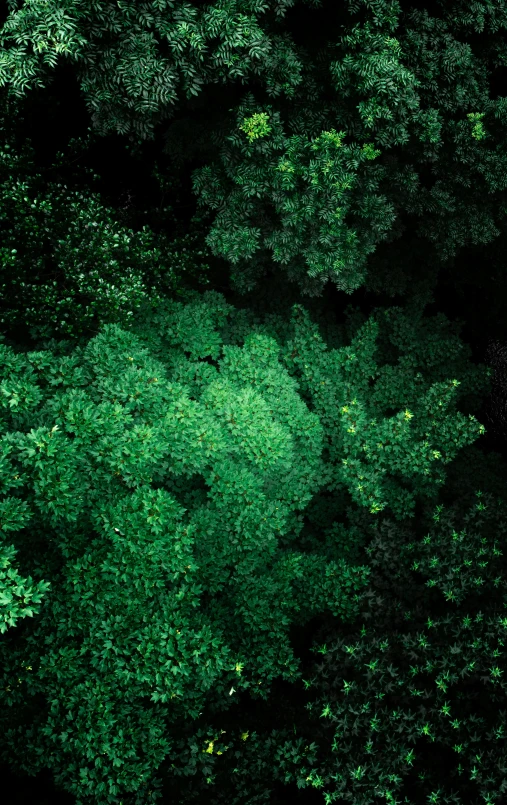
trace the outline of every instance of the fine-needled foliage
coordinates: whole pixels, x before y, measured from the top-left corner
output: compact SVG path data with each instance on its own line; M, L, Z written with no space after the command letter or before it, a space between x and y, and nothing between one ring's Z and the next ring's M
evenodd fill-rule
M299 787L311 785L322 791L324 802L349 802L355 805L372 805L378 802L414 804L422 802L455 805L503 802L507 788L505 713L507 601L507 581L504 548L507 526L506 500L478 491L467 507L457 503L449 507L439 506L424 520L426 530L401 527L388 519L374 525L374 536L367 550L372 570L369 589L359 596L363 607L356 629L335 640L331 630L313 651L321 656L315 664L313 677L303 681L314 742L310 764L295 742L288 740L279 756L286 781L297 779ZM295 772L293 763L297 756L301 763Z
M323 534L319 528L319 494L335 490L372 512L388 506L398 518L411 513L413 500L431 491L425 472L435 450L447 461L478 436L481 426L454 409L461 391L473 396L487 381L483 369L468 364L458 338L447 333L443 317L407 323L399 310L364 323L350 313L348 344L329 351L303 307L295 306L285 340L279 336L282 318L248 330L245 316L214 291L183 302L165 301L128 332L110 323L85 345L74 348L50 340L45 349L23 353L1 346L2 501L1 514L3 565L11 565L14 547L20 575L30 574L24 594L16 576L3 580L2 621L8 628L0 643L0 678L5 706L0 713L1 755L20 770L31 773L47 766L60 786L75 794L79 803L140 802L156 797L157 768L173 754L179 725L197 717L206 705L226 712L240 691L266 701L273 680L294 681L301 675L287 636L289 627L324 611L346 623L357 617L357 595L368 584L369 570L353 548L361 533L334 521ZM390 473L380 452L373 465L366 453L380 439L395 446ZM398 366L387 363L389 342L399 350ZM454 377L444 374L441 351L446 349ZM410 384L418 369L420 377L416 400ZM401 407L411 405L412 420Z

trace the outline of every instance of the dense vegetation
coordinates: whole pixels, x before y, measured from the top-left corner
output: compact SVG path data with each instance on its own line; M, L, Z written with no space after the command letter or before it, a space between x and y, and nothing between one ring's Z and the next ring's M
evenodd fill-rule
M80 805L146 805L151 802L268 805L290 802L494 805L507 792L505 683L507 490L507 355L504 308L507 303L507 98L501 95L507 60L507 4L501 0L414 1L202 0L95 0L8 0L0 22L0 574L0 757L13 804L63 801Z

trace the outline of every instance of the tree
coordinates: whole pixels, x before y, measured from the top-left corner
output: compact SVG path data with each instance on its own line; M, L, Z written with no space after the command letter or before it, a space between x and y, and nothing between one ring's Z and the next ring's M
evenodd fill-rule
M4 705L0 714L1 756L17 770L31 775L46 766L58 785L77 796L77 803L143 803L160 799L158 767L177 767L182 727L196 721L194 738L207 734L212 747L214 731L198 720L202 711L226 714L240 692L265 702L276 679L294 683L301 675L288 636L290 624L302 624L323 611L347 624L357 617L358 594L368 585L369 568L360 561L362 530L339 524L320 493L336 489L338 506L375 511L388 507L397 519L411 513L413 499L434 496L446 474L442 468L432 483L425 473L438 451L445 463L483 430L478 423L455 410L456 403L480 394L487 384L487 370L467 363L466 351L442 317L411 322L396 308L366 322L353 310L344 330L334 332L335 349L328 349L302 305L293 306L291 321L272 314L259 324L249 321L254 312L235 310L219 293L207 292L184 304L171 299L141 317L129 331L109 323L84 346L49 340L45 349L23 353L2 345L2 541L8 550L16 549L19 571L47 587L23 620L10 601L14 583L3 592L3 621L10 626L0 638L0 671ZM374 465L367 453L380 437L394 445L389 463L379 452ZM354 394L351 421L340 408ZM409 404L414 416L387 411ZM196 762L193 753L186 772L191 774ZM356 487L357 474L364 474L363 487Z
M487 3L440 5L442 16L432 16L425 10L402 10L398 0L351 0L338 12L334 4L307 0L304 4L307 22L317 19L321 33L317 45L304 38L304 24L295 32L286 2L219 1L214 5L196 3L134 2L81 4L73 0L40 3L11 4L0 36L0 84L16 97L44 84L62 59L74 65L97 133L116 131L138 141L155 136L155 127L176 116L167 132L175 132L181 120L176 117L184 96L189 109L193 98L218 85L229 89L246 88L239 102L204 121L199 137L213 143L212 161L194 171L193 183L201 205L218 211L206 239L213 252L229 261L235 286L245 292L263 278L268 259L280 264L306 295L320 294L328 279L347 294L366 284L376 288L375 253L377 245L399 239L409 218L433 248L432 262L447 265L465 244L488 244L505 230L506 196L505 97L490 98L490 84L495 70L507 64L503 31L507 25L507 11ZM400 285L399 265L383 278L382 290L392 295ZM176 153L186 150L183 130L169 145ZM410 276L410 267L401 266L401 274Z

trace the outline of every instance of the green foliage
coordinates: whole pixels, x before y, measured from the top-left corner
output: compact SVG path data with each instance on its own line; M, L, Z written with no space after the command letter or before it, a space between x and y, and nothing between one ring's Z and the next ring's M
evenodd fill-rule
M406 310L396 307L376 310L367 321L357 308L347 306L343 346L328 349L316 323L301 305L293 305L290 322L274 313L263 324L254 313L246 310L236 313L241 328L234 333L234 320L225 338L238 341L249 327L277 338L281 346L281 358L289 373L297 379L302 397L317 414L326 434L326 471L324 489L335 494L346 488L354 503L375 513L388 507L397 519L413 516L416 499L433 499L445 480L445 469L462 447L473 442L485 429L474 417L455 410L458 403L466 409L478 406L490 387L491 369L470 363L470 350L459 338L460 325L451 323L442 313L425 318L422 307Z
M507 499L480 492L456 498L450 506L425 507L421 521L400 524L383 517L371 525L363 513L355 512L352 520L369 535L365 551L371 570L368 587L358 596L361 611L352 627L335 622L321 629L314 643L315 662L309 663L290 700L272 702L273 716L265 712L259 720L242 715L234 720L217 717L198 735L179 740L182 750L176 773L187 781L181 801L191 802L203 794L211 805L269 802L269 792L275 782L292 783L303 789L312 786L321 793L324 802L350 802L366 805L385 801L407 805L426 802L478 805L502 801L507 785L505 761L505 686L506 570L502 544L507 526ZM187 779L189 762L202 773Z
M505 99L489 100L486 62L448 33L447 25L417 10L401 18L398 4L381 3L375 31L369 21L356 25L333 46L328 46L328 65L336 100L319 111L320 96L328 81L307 58L304 62L305 82L299 85L291 115L283 118L272 103L262 108L249 93L236 111L236 127L246 112L269 115L273 131L267 139L252 143L235 134L215 138L221 148L220 160L195 172L194 185L202 200L214 209L221 207L207 240L214 252L227 258L232 263L234 280L239 290L251 287L241 274L260 248L269 249L274 260L287 266L288 277L297 281L304 293L318 294L328 279L348 294L364 284L367 261L378 243L391 238L400 209L418 218L418 233L435 245L439 260L450 261L466 243L489 243L505 224L506 198ZM429 163L438 179L432 189L422 186L414 164L420 168ZM266 207L280 214L275 224L260 226ZM490 133L477 121L487 116L491 119ZM505 47L497 46L495 55L505 63ZM469 107L488 110L464 114ZM396 38L388 36L400 24ZM507 26L505 14L498 26Z
M425 10L402 9L397 1L348 0L342 11L343 25L336 25L331 4L306 0L308 18L317 13L324 29L344 30L331 41L325 36L315 56L312 41L295 46L290 32L282 30L289 0L220 0L214 5L161 0L80 3L75 0L48 0L42 3L9 4L10 13L0 32L0 84L15 98L23 98L29 88L45 86L57 64L65 59L74 65L96 132L102 135L115 131L137 141L154 138L155 126L172 117L183 93L187 100L204 95L209 85L246 86L240 102L206 120L205 140L213 145L211 162L194 170L193 186L200 204L217 213L205 240L214 253L230 262L232 283L243 293L261 280L267 260L280 264L306 295L319 295L328 279L347 294L362 286L378 245L399 238L403 230L402 215L415 221L418 235L435 247L435 261L449 263L466 244L488 244L505 231L507 204L506 99L489 97L492 71L507 64L505 9L480 2L442 10L441 19ZM188 148L185 126L170 148L176 161ZM394 265L383 279L383 288L389 292L401 267ZM430 172L436 177L429 187L424 176ZM255 81L256 95L247 84Z
M469 396L483 388L482 368L467 365L465 351L443 316L409 321L397 308L362 322L360 313L351 309L342 334L350 345L328 350L305 308L294 305L290 322L272 315L267 324L248 327L248 312L235 310L219 293L207 291L184 304L170 299L137 320L129 332L109 323L84 346L48 342L46 349L22 353L1 345L1 410L3 507L2 543L17 550L19 568L47 585L33 624L8 629L0 641L0 678L5 706L1 712L2 758L29 775L45 767L53 771L56 783L76 795L78 804L156 800L156 770L167 758L176 761L182 725L198 719L205 706L226 713L241 693L266 702L275 679L294 683L302 675L289 641L289 628L325 611L345 624L356 619L358 594L368 584L369 570L358 549L365 528L338 522L347 502L368 508L390 506L397 517L410 514L412 501L444 481L443 469L433 484L424 473L437 446L446 462L479 433L479 424L453 411L460 390L445 378L444 354ZM390 466L379 452L373 463L362 447L390 437L396 447ZM340 412L351 396L357 397L356 431ZM387 406L412 407L413 421L403 415L386 416ZM200 741L210 728L199 723L189 741ZM400 353L397 367L387 361L395 349ZM355 489L357 474L363 475L363 490ZM4 619L8 624L12 609L7 602ZM431 448L419 445L426 434Z
M187 277L206 270L207 266L199 263L199 255L186 261L179 251L196 243L191 234L172 240L164 233L155 236L145 224L140 233L120 224L114 212L103 205L98 194L70 188L60 182L51 181L35 170L33 150L28 141L18 150L15 136L11 134L0 150L0 224L2 232L0 251L0 294L3 302L0 308L0 323L5 331L21 324L29 328L32 338L91 336L102 323L118 323L128 329L135 313L171 294L184 296L183 284ZM65 165L70 156L85 150L92 136L70 141L67 156L60 152L52 170ZM4 122L20 108L9 100L1 110ZM99 178L88 169L93 178Z
M0 642L0 670L4 707L1 714L2 756L26 774L50 767L58 784L75 794L79 802L118 803L131 792L144 797L159 765L171 752L179 724L196 718L209 700L223 711L234 704L234 693L247 690L254 698L267 699L274 678L294 679L299 669L288 640L289 626L325 609L346 620L354 617L353 596L367 583L368 569L322 555L278 546L282 536L290 543L297 535L302 510L322 484L322 426L297 394L297 384L280 363L275 340L254 332L241 348L223 345L217 329L231 310L221 295L209 293L187 305L170 301L134 334L109 323L85 346L19 353L2 345L2 387L3 504L8 528L16 533L19 566L28 568L48 586L32 630L9 629Z
M8 627L15 626L20 619L38 614L42 598L50 588L50 583L41 581L34 585L31 576L27 578L22 578L15 568L11 567L16 551L13 546L1 545L0 553L0 634L6 633ZM12 530L22 529L23 515L27 510L22 503L13 499L6 499L0 504L1 512L2 531L6 533L9 529L9 519L12 523Z
M52 69L65 57L77 66L77 72L94 125L102 135L114 130L152 139L154 126L168 117L181 88L188 100L198 95L204 84L244 78L249 74L263 76L273 96L284 90L288 95L299 80L297 58L286 35L267 36L258 19L267 10L264 0L229 0L200 8L192 4L175 0L155 0L139 3L134 0L122 0L113 5L100 0L83 5L79 0L47 0L43 3L27 3L17 9L17 0L9 1L10 12L1 32L0 86L8 86L16 97L22 97L29 88L44 86ZM291 3L287 0L272 0L270 10L282 19ZM320 0L304 0L307 6L317 6ZM106 33L108 42L107 50L101 41Z
M290 0L217 0L216 5L159 0L9 2L9 15L0 32L1 122L6 133L0 152L0 324L4 331L24 323L42 343L27 353L0 343L0 757L26 775L47 768L80 805L142 805L159 800L163 775L187 785L185 803L204 793L211 805L265 804L276 781L321 790L323 801L433 803L492 802L506 791L503 698L504 568L498 543L505 531L504 505L505 474L473 445L485 429L473 416L489 388L489 369L471 362L471 352L445 315L423 316L439 271L464 245L489 243L506 231L506 98L490 99L490 74L507 63L507 10L481 1L441 8L440 18L387 0L348 0L337 22L321 0L305 0L306 14L322 13L320 46L280 31ZM174 116L165 149L175 163L200 162L191 179L199 205L214 222L195 216L196 232L167 237L168 208L159 209L163 235L126 227L96 194L42 178L91 143L92 129L39 174L30 145L10 136L25 92L49 83L58 63L72 63L98 136L116 132L139 144L155 137L155 127ZM219 294L183 291L183 278L202 269L197 258L212 254L231 263L231 287L242 294L257 288L273 264L307 296L318 296L329 279L346 294L361 287L411 298L404 308L375 308L369 317L351 305L338 325L299 301L284 282L279 306L235 308ZM316 648L325 658L304 675L290 640L290 628L307 626L316 615L324 622ZM207 111L206 86L219 83L232 90L194 127L192 103L175 115L183 94ZM401 237L407 219L415 222L417 255L391 245L383 264L375 250ZM478 487L489 492L467 512L462 507ZM153 174L164 190L171 181L157 165ZM272 718L251 718L244 702ZM277 700L278 684L294 696Z
M372 567L369 589L359 595L363 609L358 621L363 626L335 639L328 629L324 643L313 650L323 656L314 666L311 679L303 681L310 719L308 726L315 739L312 758L305 756L297 742L288 741L283 748L280 772L303 788L311 785L322 791L324 802L351 802L361 805L382 801L404 803L490 803L502 801L507 785L505 761L505 630L507 626L506 570L502 547L507 528L506 501L478 491L473 506L436 507L426 536L388 520L373 525L374 537L367 549Z
M332 277L340 289L351 292L361 285L365 275L367 256L374 251L374 237L359 241L355 230L342 221L347 213L355 211L350 190L357 190L362 203L375 217L374 227L377 233L387 232L395 217L394 208L383 198L372 193L387 174L385 168L359 170L362 166L379 156L380 151L374 150L371 143L342 145L343 132L332 129L323 132L310 143L303 134L285 138L279 114L270 107L272 126L263 128L263 138L259 144L254 144L250 128L246 128L247 145L244 135L229 135L222 159L225 168L217 163L194 172L194 190L201 200L219 212L207 240L213 252L224 256L234 265L242 259L249 258L262 246L269 247L276 262L286 264L300 255L304 255L310 278L320 276L321 283ZM260 214L263 197L268 192L270 202L282 219L282 228L261 240L261 228L250 223ZM237 120L247 123L246 113L257 108L251 92L237 110ZM227 194L221 181L224 171L240 187ZM252 116L251 120L268 117L263 113Z

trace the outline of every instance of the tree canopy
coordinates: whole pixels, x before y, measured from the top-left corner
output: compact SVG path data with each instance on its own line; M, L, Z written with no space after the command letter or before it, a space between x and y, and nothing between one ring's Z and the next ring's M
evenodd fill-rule
M295 802L492 804L505 792L503 711L506 464L502 444L507 396L505 369L507 102L501 90L506 62L507 5L501 1L301 0L145 0L8 0L0 25L0 525L0 759L11 772L30 777L49 770L58 789L73 795L76 805L143 805L158 801L220 805L273 805L276 792Z
M176 116L182 104L216 86L234 86L240 102L231 108L207 111L201 128L190 128L198 150L204 137L212 160L193 172L193 186L201 204L217 212L206 239L213 252L230 262L232 283L245 291L263 278L267 260L280 264L306 295L319 293L329 280L347 294L367 283L369 258L379 243L398 239L408 215L416 222L418 233L434 247L435 259L448 263L465 244L488 244L505 230L507 206L506 98L490 94L491 73L507 65L505 34L507 11L502 2L436 2L438 14L393 1L348 0L341 11L322 0L299 0L308 21L316 14L325 34L320 48L311 40L297 45L292 36L289 1L225 0L210 4L155 0L81 3L76 0L12 3L0 34L0 83L16 98L47 84L59 64L72 64L96 131L104 135L113 130L138 142L154 138L157 127ZM176 154L187 149L184 118L167 125L168 147ZM392 293L393 283L385 280L384 289Z
M482 393L488 384L488 369L469 365L458 336L447 335L444 317L411 324L396 308L362 324L350 310L351 344L329 350L302 305L294 305L291 322L272 315L265 326L248 326L248 313L233 310L219 293L208 292L186 304L168 301L129 332L109 323L84 347L18 353L2 346L3 566L2 632L17 626L19 619L38 615L33 629L0 643L0 663L5 702L2 729L10 748L3 753L22 770L34 773L45 764L80 801L117 802L117 796L138 791L172 749L166 725L197 716L210 699L225 709L235 691L250 690L252 696L267 698L273 678L292 679L299 669L287 639L287 628L325 610L347 622L356 615L355 595L368 582L369 568L355 564L360 538L336 522L326 529L307 527L301 548L297 544L304 525L301 513L320 492L346 492L351 500L374 514L388 506L398 520L412 516L416 496L432 499L446 472L429 469L436 460L444 465L485 429L476 420L454 410L458 398ZM32 697L44 694L53 705L38 714L29 753L18 751L28 742L22 716ZM22 578L12 562L17 549L39 579ZM48 749L53 741L63 742L65 758ZM394 364L388 361L393 348L401 353ZM9 532L18 532L18 540L9 545ZM130 736L127 760L123 736ZM452 365L455 377L442 378Z

